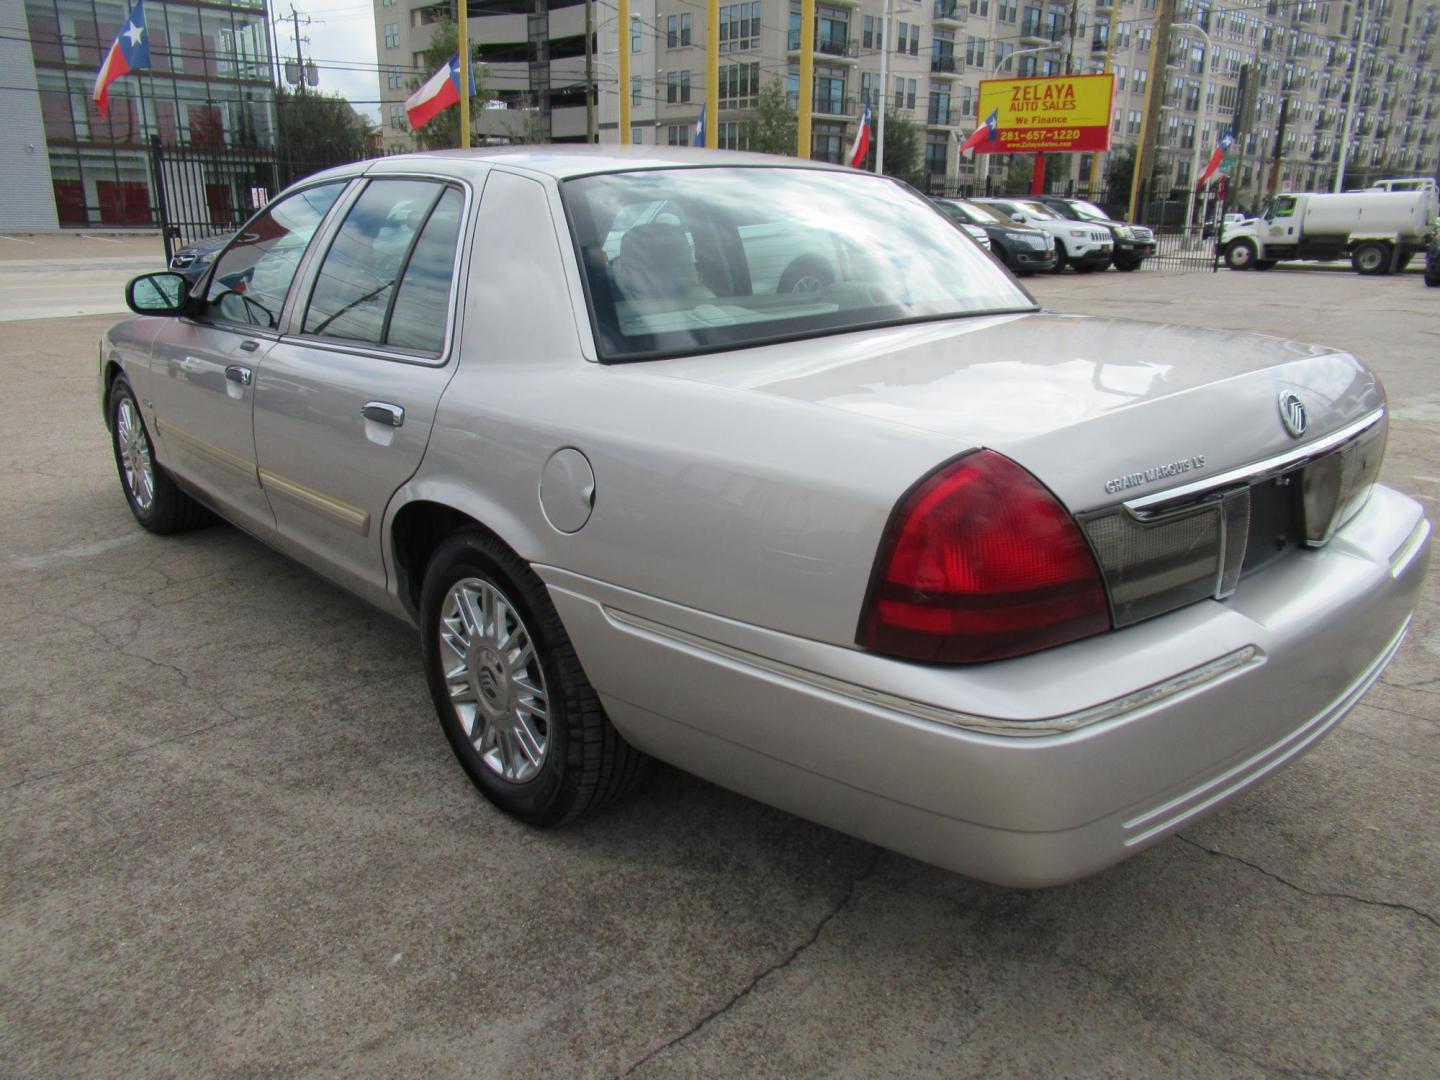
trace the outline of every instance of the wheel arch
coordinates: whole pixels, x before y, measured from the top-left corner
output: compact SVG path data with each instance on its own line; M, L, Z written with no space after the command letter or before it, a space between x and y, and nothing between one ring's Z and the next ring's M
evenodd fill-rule
M408 491L402 490L390 513L385 546L392 567L396 597L411 619L418 621L421 589L431 556L447 538L463 528L475 529L489 535L525 562L532 562L539 550L538 542L531 531L512 515L493 504L484 504L482 500L458 497L451 493L425 489Z

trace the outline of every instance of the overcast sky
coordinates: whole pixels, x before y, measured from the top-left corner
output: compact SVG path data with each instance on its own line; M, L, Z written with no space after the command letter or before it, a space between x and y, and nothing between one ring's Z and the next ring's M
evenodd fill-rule
M341 95L372 120L380 121L379 90L373 4L360 0L296 0L295 9L300 12L301 47L306 57L313 57L318 70L320 90ZM272 14L276 21L276 48L282 59L294 59L294 23L290 19L290 0L272 0ZM312 19L309 25L304 24L306 14Z

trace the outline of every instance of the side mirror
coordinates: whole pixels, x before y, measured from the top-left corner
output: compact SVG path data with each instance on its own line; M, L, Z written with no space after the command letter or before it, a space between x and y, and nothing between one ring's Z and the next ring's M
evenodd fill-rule
M126 287L126 302L130 309L138 314L154 316L177 316L185 313L190 308L189 283L183 275L167 271L142 275L131 280Z
M1027 222L1027 218L1023 212L1017 211L1011 215L1011 219L1016 222L1023 224Z

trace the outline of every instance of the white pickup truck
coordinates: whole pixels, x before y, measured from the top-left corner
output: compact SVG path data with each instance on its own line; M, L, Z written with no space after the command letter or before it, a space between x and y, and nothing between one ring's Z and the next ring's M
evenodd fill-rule
M1386 274L1404 268L1414 255L1425 251L1434 232L1437 207L1435 190L1407 191L1367 191L1332 194L1288 194L1275 196L1260 217L1225 225L1218 244L1228 266L1233 270L1268 269L1280 260L1327 261L1348 258L1360 274Z

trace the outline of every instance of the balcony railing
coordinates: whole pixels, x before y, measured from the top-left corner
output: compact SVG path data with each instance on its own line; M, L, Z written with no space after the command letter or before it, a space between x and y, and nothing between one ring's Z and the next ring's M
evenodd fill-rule
M973 119L958 108L943 109L935 108L929 108L927 116L927 124L931 126L960 128L964 127Z
M930 69L932 73L949 74L959 74L962 70L961 61L953 55L932 55Z
M933 17L935 22L963 23L967 21L969 11L967 5L957 0L934 0Z

